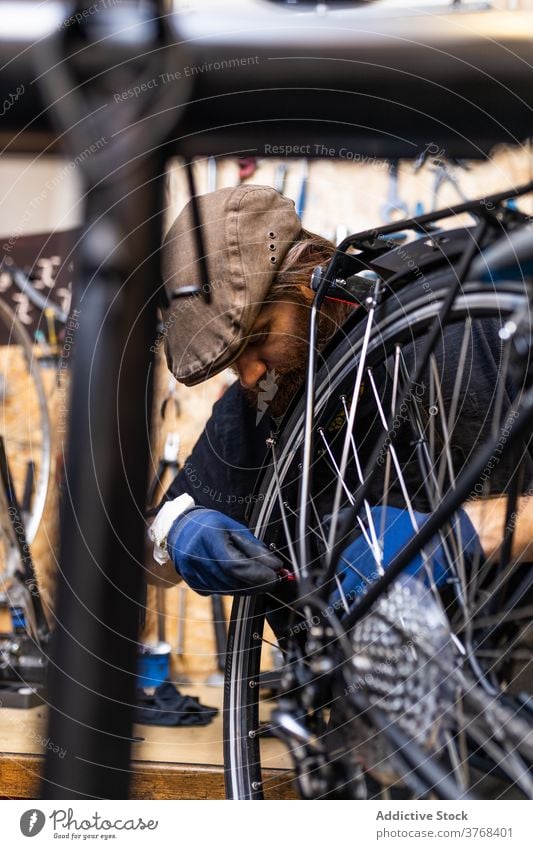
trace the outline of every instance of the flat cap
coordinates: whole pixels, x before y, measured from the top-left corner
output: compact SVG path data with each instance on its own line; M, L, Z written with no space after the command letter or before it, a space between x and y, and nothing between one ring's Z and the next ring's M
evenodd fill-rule
M240 355L275 276L289 248L298 237L302 229L292 201L268 186L242 185L223 189L198 197L201 224L208 271L208 283L212 303L206 304L201 295L185 296L172 299L173 293L183 287L202 284L201 267L197 253L191 200L180 212L164 240L162 248L162 266L163 282L171 306L163 311L163 333L168 366L178 381L190 386L195 385L215 375L232 364Z

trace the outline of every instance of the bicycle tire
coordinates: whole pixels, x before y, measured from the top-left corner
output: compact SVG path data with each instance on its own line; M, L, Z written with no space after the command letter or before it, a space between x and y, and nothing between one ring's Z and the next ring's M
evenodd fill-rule
M224 756L227 797L235 799L260 799L269 794L269 788L265 787L258 736L259 678L261 672L263 600L256 597L241 597L234 600L229 631L225 687L224 728ZM382 344L389 350L399 338L422 336L433 318L437 315L450 284L449 273L435 275L431 282L432 297L428 298L428 283L409 285L391 294L377 309L375 319L379 332L370 342L367 354L370 359ZM492 317L503 322L526 308L527 296L523 282L498 283L498 289L474 281L465 284L452 309L448 324L458 323L468 316L473 320ZM319 422L330 398L353 370L363 343L365 320L361 314L344 333L317 373L315 415ZM277 439L278 473L281 487L294 463L294 459L302 442L303 404L301 399L286 418L283 428ZM268 543L272 527L279 519L272 519L277 509L277 484L274 469L270 465L261 482L250 523L253 532Z
M2 348L0 375L2 390L0 428L5 441L7 456L19 503L21 504L28 463L32 462L35 468L33 497L25 517L26 540L30 545L35 538L43 513L48 490L51 464L51 429L46 394L34 348L27 332L11 308L0 299L0 323L8 341Z

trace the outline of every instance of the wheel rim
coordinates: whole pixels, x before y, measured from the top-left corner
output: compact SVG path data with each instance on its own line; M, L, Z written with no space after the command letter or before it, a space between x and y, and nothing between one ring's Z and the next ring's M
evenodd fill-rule
M232 699L226 702L226 712L233 716L226 738L227 762L232 764L228 777L228 794L235 798L253 798L248 776L242 766L248 756L241 742L246 735L250 704L257 701L244 686L238 692L233 682ZM380 337L372 342L368 352L370 357L384 340L392 340L405 323L404 314L406 308L419 310L416 327L423 327L438 310L440 299L428 303L427 293L420 291L400 294L398 301L392 297L379 317ZM316 402L316 415L319 419L326 407L330 388L341 384L347 369L351 367L362 341L361 331L355 331L360 335L349 344L340 344L340 354L335 360L329 373L323 368L317 379ZM282 484L288 473L301 440L302 414L301 406L290 418L278 444L278 462L280 479ZM263 499L255 509L250 526L256 535L269 541L269 532L278 483L270 468L261 487ZM465 286L464 293L453 306L453 317L456 322L464 315L485 315L487 311L487 287L473 283ZM492 303L490 313L504 318L512 315L527 302L520 285L510 284L498 289L497 295L489 293ZM249 637L241 623L234 646L235 650L228 666L228 682L240 678L246 682L246 674L258 675L260 661L256 658L256 668L245 670L238 658L246 654L246 647L238 642ZM243 605L242 600L234 605L233 619L235 623L253 609ZM253 781L257 784L261 779L260 767L253 772ZM441 298L446 292L446 285L443 280L443 286L435 288ZM238 756L232 751L241 748ZM241 697L246 707L238 701ZM238 726L239 734L234 733Z
M0 375L6 390L2 403L0 429L5 440L7 456L16 490L20 501L26 465L31 460L35 463L35 490L25 527L27 542L33 542L42 516L47 495L51 460L51 437L46 395L32 343L23 326L9 307L0 300L0 321L7 331L9 343L2 347ZM16 368L17 382L11 378Z

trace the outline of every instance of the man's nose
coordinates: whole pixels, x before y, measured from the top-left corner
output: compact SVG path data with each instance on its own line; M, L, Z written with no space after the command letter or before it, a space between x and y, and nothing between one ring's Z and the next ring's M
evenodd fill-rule
M241 386L246 389L250 389L254 388L262 377L266 374L267 370L266 364L262 359L252 352L245 352L235 361L235 366L237 370Z

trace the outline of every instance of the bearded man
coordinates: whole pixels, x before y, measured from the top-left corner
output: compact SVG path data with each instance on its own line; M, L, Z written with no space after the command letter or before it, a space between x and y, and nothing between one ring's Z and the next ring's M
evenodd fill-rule
M309 311L314 295L309 284L314 267L329 262L335 247L328 241L304 230L291 201L269 187L245 185L216 191L198 199L209 273L210 305L200 295L174 299L163 315L163 334L168 365L177 380L191 387L230 367L239 378L213 407L213 413L191 454L166 493L164 504L150 529L155 545L155 563L149 568L149 581L169 585L183 578L199 592L232 592L263 588L277 582L282 563L242 526L266 455L266 440L303 383L307 350ZM163 242L162 259L164 282L168 297L183 287L202 283L190 202L178 216ZM188 517L188 530L197 529L188 551L194 550L193 558L177 556L180 567L167 558L167 536L179 516ZM318 346L322 348L340 326L350 310L340 302L328 301L320 317Z
M198 198L199 208L209 279L203 282L191 202L180 213L163 242L162 257L164 284L171 305L163 314L163 337L169 367L177 380L191 387L231 367L239 378L214 406L212 415L187 461L169 488L148 533L155 544L147 580L168 587L183 578L197 592L230 594L277 590L288 574L281 559L255 538L245 524L246 511L267 453L266 441L303 383L308 343L309 312L314 296L309 284L314 267L328 264L336 248L330 242L303 229L292 202L268 186L241 185L235 188L224 188ZM388 562L414 532L403 503L402 509L389 508L385 523L384 549ZM475 504L468 511L490 553L500 546L504 505L486 521L487 511L477 511ZM320 351L342 324L351 308L326 298L319 319L318 346ZM357 559L359 568L347 574L346 589L360 592L362 577L376 566L361 536L344 555L344 563ZM471 391L473 380L483 416L484 399L490 399L497 373L497 363L478 361L464 395ZM462 548L467 556L480 556L480 540L464 509L460 512ZM437 544L433 549L434 579L445 580L445 556ZM201 285L209 287L210 304L199 294L179 297L179 290L196 291ZM467 428L458 428L458 439L468 439ZM410 571L422 570L420 557Z

